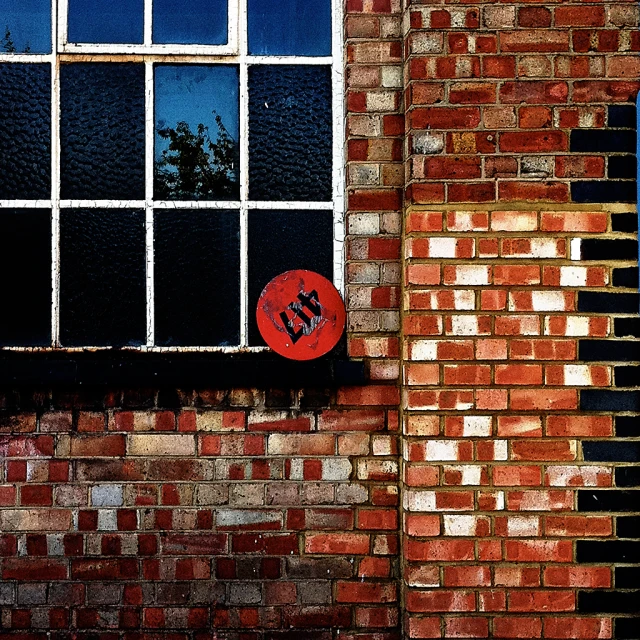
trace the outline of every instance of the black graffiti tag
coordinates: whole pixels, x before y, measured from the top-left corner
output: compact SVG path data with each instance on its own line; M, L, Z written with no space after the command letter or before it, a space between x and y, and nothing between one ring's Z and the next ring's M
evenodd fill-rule
M301 292L297 295L298 300L293 302L288 305L285 311L280 312L280 317L285 329L295 345L300 338L306 335L310 335L319 325L322 318L322 307L316 290L312 290L308 295L306 292Z

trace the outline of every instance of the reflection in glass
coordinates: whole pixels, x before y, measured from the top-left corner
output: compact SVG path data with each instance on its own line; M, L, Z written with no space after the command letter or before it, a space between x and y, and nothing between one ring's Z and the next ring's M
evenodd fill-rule
M0 0L0 53L19 53L44 54L51 52L51 11L50 0Z
M154 219L155 287L155 335L157 344L176 346L231 346L239 344L240 308L240 260L239 215L237 211L210 210L156 210Z
M228 40L227 31L228 27L227 6L227 0L190 0L186 3L182 0L153 0L153 42L164 44L186 44L219 45L226 44Z
M68 41L74 43L126 43L139 44L143 43L143 32L144 0L69 0L68 13Z
M239 198L239 81L238 68L230 66L186 65L158 65L155 69L155 157L154 198L161 200L230 200Z
M331 55L331 0L248 0L248 23L249 53L253 55L279 55L324 56Z

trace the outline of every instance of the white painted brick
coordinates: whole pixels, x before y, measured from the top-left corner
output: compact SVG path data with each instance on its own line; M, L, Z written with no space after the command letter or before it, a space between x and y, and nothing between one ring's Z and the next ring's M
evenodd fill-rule
M436 495L434 491L412 491L407 491L405 499L405 508L410 511L425 512L432 512L436 510Z
M452 465L444 467L444 473L451 472L456 472L461 474L460 485L469 486L477 486L481 485L482 471L482 466L476 465Z
M332 459L324 459L322 462L322 479L332 481L345 481L349 479L352 469L352 464L348 459L342 458L334 458Z
M577 287L586 286L587 282L587 267L560 267L560 286L565 287Z
M591 386L592 382L591 375L591 371L589 365L564 365L564 384L568 386Z
M492 418L489 416L465 416L463 419L463 436L468 437L477 437L490 436L492 431Z
M437 348L438 342L434 340L417 340L410 343L410 359L420 361L424 360L429 361L433 361L437 359Z
M532 307L534 311L565 311L565 299L563 293L559 291L532 291Z
M444 531L445 535L454 536L474 536L475 534L477 523L477 516L469 515L451 515L445 514L443 517Z
M431 238L429 241L429 258L456 258L457 240L458 239L442 237L440 238Z
M456 441L436 440L431 440L426 442L425 453L425 460L430 461L435 461L458 460L458 445Z

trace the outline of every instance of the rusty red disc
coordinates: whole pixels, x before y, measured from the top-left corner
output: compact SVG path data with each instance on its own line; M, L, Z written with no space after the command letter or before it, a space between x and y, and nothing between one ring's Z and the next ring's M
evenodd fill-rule
M277 353L287 358L301 361L315 359L327 353L336 346L344 330L346 315L344 303L339 293L331 282L317 273L305 270L292 270L279 275L268 283L260 295L256 311L257 322L260 333L267 344Z

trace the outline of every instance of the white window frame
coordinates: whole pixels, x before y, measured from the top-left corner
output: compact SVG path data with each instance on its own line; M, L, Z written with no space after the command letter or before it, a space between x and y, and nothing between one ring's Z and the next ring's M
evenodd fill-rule
M0 62L29 63L50 63L52 93L51 116L51 167L52 191L50 200L0 200L0 216L3 208L45 208L51 210L52 262L51 345L47 347L0 347L0 350L27 351L63 351L108 350L114 348L89 345L78 347L67 347L60 344L60 209L87 208L120 208L141 209L145 211L146 288L146 343L140 346L118 348L136 351L165 352L216 352L229 353L266 351L268 347L248 346L249 314L255 311L248 306L248 213L252 210L333 210L333 261L334 285L344 296L345 186L345 153L343 15L342 0L332 0L332 55L324 57L294 56L249 56L247 46L247 0L229 0L230 13L229 24L230 44L223 47L203 47L196 45L69 45L66 41L66 13L68 0L52 0L52 43L57 43L57 49L46 55L18 54L0 54ZM153 199L154 153L154 81L153 66L158 63L226 64L239 66L240 88L240 199L236 201L160 201ZM145 65L145 200L60 200L60 62L133 61L131 55L142 56L138 63ZM240 241L240 344L233 346L168 347L155 345L154 288L154 209L233 209L239 211ZM333 147L332 200L320 202L296 201L254 201L249 199L248 170L248 119L249 107L248 84L248 66L261 64L276 65L317 65L332 66ZM145 0L145 43L151 41L151 0Z

